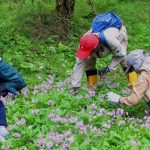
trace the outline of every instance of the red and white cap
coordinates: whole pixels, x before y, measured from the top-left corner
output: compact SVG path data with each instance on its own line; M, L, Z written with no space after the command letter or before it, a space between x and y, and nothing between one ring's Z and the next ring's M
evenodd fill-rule
M90 55L100 43L100 41L98 37L96 35L92 34L87 34L85 35L80 38L80 42L79 45L80 43L78 50L77 48L77 52L76 54L79 59L84 60L89 56L90 56Z

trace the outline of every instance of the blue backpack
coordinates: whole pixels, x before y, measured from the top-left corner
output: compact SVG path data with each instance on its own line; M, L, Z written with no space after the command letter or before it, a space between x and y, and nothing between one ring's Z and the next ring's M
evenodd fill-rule
M103 33L103 31L111 27L114 27L120 29L122 25L122 20L115 14L111 12L106 13L102 14L101 14L97 16L96 17L93 21L92 24L92 33L99 33L99 35L103 44L108 48L109 48L109 45L108 45L105 37Z

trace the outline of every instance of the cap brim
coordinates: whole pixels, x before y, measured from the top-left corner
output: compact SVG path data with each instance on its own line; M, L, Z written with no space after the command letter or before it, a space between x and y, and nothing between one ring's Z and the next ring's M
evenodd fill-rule
M76 54L79 59L84 60L89 56L90 56L91 52L91 51L86 50L82 48L83 49L80 48L78 49Z
M130 70L132 66L128 66L125 71L124 73L127 74Z

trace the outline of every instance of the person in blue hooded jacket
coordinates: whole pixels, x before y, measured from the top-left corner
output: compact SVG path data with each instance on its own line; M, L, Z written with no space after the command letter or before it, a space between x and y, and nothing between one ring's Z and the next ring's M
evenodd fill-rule
M10 66L10 65L0 58L0 96L5 96L9 93L11 93L15 96L17 96L19 91L26 86L26 84L24 80L21 75L17 71L14 67ZM7 126L6 116L5 111L5 107L2 101L0 99L0 141L4 141L6 136L8 135L8 132L6 128Z

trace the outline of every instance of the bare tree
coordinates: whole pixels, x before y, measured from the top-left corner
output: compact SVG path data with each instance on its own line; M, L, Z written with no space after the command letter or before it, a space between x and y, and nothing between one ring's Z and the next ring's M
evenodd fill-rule
M75 2L75 0L56 0L56 7L57 15L58 17L71 18L73 14L74 10Z
M55 24L56 22L56 26L55 27L58 34L56 34L60 37L59 38L63 40L66 39L69 31L68 28L68 18L69 20L72 16L74 11L75 1L76 0L56 0L56 13L57 15L56 19L57 17Z

